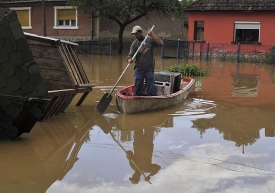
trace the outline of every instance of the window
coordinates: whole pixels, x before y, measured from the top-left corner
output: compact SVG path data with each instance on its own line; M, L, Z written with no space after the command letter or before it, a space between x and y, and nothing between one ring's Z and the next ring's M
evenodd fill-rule
M15 7L17 8L13 7L15 8L9 8L16 11L18 20L20 22L22 29L30 29L32 28L31 23L31 7Z
M78 29L77 11L78 10L72 7L66 6L55 6L54 8L55 12L54 19L55 17L54 29Z
M204 21L194 21L194 40L197 41L203 41L204 39Z
M247 43L256 43L260 42L260 22L246 22L236 21L235 23L234 38L234 42Z

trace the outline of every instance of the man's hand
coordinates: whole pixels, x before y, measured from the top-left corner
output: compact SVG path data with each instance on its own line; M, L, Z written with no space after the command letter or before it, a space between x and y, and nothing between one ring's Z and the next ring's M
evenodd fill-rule
M152 37L154 35L153 32L154 31L148 30L147 35L148 33L148 36Z
M132 64L134 61L134 59L133 61L130 57L128 60L128 63Z

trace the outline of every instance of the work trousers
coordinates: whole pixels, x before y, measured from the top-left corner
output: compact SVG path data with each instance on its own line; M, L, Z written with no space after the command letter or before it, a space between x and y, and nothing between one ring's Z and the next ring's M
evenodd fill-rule
M134 76L135 80L135 88L134 95L137 96L141 96L145 95L149 96L153 96L155 95L154 86L154 72L153 70L145 71L139 70L135 70ZM144 82L145 80L145 84L144 86Z

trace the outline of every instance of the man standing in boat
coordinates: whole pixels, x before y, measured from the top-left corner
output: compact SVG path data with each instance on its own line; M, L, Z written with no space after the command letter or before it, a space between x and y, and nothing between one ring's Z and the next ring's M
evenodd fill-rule
M127 59L128 57L128 63L133 63L134 61L132 58L139 47L141 45L141 47L138 52L135 58L135 68L134 66L135 71L134 75L135 81L135 88L134 95L136 96L140 96L144 95L143 88L144 81L145 81L146 95L150 96L154 96L155 95L154 88L154 76L155 62L154 55L153 51L155 46L162 46L163 42L160 38L153 34L153 31L149 30L148 31L147 33L149 37L148 37L142 45L140 44L142 43L145 38L143 34L142 33L142 28L139 26L134 26L132 30L131 35L134 35L136 38L131 45L129 53Z

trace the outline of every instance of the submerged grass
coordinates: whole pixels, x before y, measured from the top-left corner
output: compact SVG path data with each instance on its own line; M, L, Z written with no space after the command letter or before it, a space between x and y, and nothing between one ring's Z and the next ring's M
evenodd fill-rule
M177 64L166 68L166 70L170 71L171 72L175 72L180 73L185 76L207 76L209 74L207 70L205 70L200 66L193 65L189 64Z

